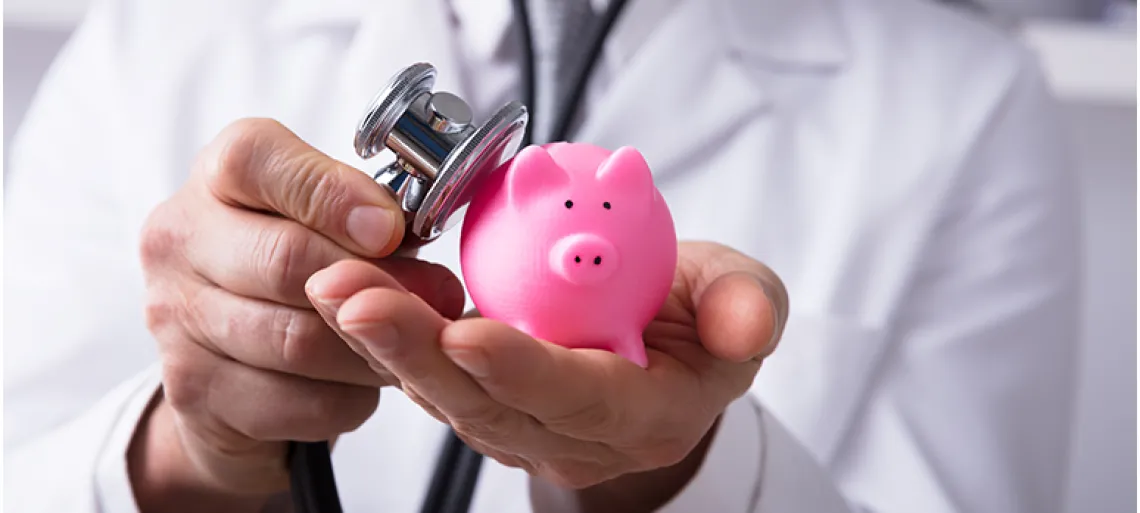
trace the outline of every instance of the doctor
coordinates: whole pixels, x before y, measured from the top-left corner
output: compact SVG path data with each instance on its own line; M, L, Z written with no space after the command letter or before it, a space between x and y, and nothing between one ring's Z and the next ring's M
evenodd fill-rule
M7 178L5 506L14 511L85 512L275 510L283 439L338 434L333 458L346 511L417 511L447 420L488 455L472 509L481 512L636 510L631 505L672 512L1059 512L1064 499L1080 286L1076 195L1054 107L1033 57L1007 35L964 13L919 0L632 0L605 46L571 138L608 147L635 146L645 154L676 218L680 238L717 242L685 245L679 283L707 290L675 289L686 345L661 343L663 362L700 362L702 387L677 387L676 411L633 402L645 381L607 396L589 387L632 379L623 367L597 383L574 381L590 353L557 352L484 320L449 321L460 311L458 285L439 267L396 258L310 269L306 251L328 258L386 255L399 230L382 231L382 212L352 218L346 207L386 201L359 171L374 167L352 155L351 132L364 105L394 71L419 60L441 69L439 89L454 91L475 106L477 120L518 94L519 44L506 0L172 1L98 0L48 76L17 138ZM457 229L418 254L457 271ZM465 343L487 348L491 373L442 351ZM536 375L501 355L516 350L560 373ZM541 410L605 396L610 409ZM389 338L372 321L419 319ZM603 432L582 432L582 416L615 421ZM518 411L551 421L547 431L520 424ZM318 398L301 384L322 384L340 403ZM779 279L790 292L794 308L780 306ZM314 303L329 325L305 322ZM644 413L673 420L653 426L634 416ZM355 239L354 222L377 240ZM272 348L308 350L290 359ZM538 130L548 130L540 95ZM730 304L756 316L734 318ZM783 325L780 349L766 356Z

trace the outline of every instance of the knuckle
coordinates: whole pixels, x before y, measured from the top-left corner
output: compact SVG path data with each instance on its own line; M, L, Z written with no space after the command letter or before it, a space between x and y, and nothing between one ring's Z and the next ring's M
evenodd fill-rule
M207 159L199 164L208 186L215 192L242 189L246 186L246 180L265 141L280 133L285 128L275 120L260 118L244 118L231 123L220 132L213 142L214 150L206 152Z
M275 352L279 356L283 369L296 370L311 366L314 361L321 359L321 354L326 348L321 342L325 339L320 335L327 329L322 319L316 313L286 308L275 308L273 314L271 343L277 344Z
M297 225L288 224L285 229L262 232L257 248L254 253L255 265L260 267L258 274L263 278L266 289L278 297L285 297L302 291L304 282L307 278L304 265L312 240L307 230Z
M145 271L151 272L165 264L174 256L180 253L179 248L183 246L184 236L181 231L176 229L178 223L173 222L171 208L168 203L164 203L153 210L148 216L143 226L140 236L139 254L142 266Z
M147 293L144 310L146 325L149 331L153 334L157 335L164 332L172 325L176 324L181 317L179 312L179 308L166 299L166 295L156 292Z
M199 364L191 359L178 356L170 356L163 359L162 367L163 387L164 396L174 410L185 413L197 410L205 397L208 384L208 377Z
M240 120L231 124L221 131L213 142L211 150L204 152L197 168L202 172L206 185L218 195L241 185L242 177L249 165L256 145L257 132L249 127L249 120Z
M203 338L212 344L214 349L219 351L228 346L228 342L248 339L256 325L256 319L251 319L251 315L245 312L231 311L224 313L210 303L217 300L200 293L192 303L187 316L192 319L202 332Z
M144 302L144 318L147 329L155 338L160 348L182 341L187 336L192 336L197 333L192 329L192 318L193 313L189 311L185 297L181 290L176 286L164 284L154 284L147 287L147 291Z
M351 196L350 185L343 180L339 165L323 155L313 151L296 155L288 165L295 170L290 175L295 181L282 189L282 201L288 206L287 210L294 219L305 225L322 228L331 221L327 217L330 212L341 212L347 209Z

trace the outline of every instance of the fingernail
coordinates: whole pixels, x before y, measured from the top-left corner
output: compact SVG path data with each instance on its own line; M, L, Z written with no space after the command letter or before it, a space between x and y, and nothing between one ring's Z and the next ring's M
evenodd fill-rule
M447 350L446 353L454 362L458 366L472 376L478 378L486 378L490 376L489 363L485 355L481 351L469 349L463 349L461 350Z
M346 231L353 241L369 252L378 253L387 246L395 230L395 215L387 209L375 206L360 206L355 208L349 213L346 223Z
M784 322L778 309L773 302L771 307L774 323L772 336L765 347L765 352L770 353L776 345L782 336L783 326Z
M344 303L345 299L341 298L329 298L325 297L315 296L316 300L323 306L330 310L334 311L338 310L343 303Z
M335 310L344 302L345 298L337 298L329 296L323 276L325 273L323 269L313 274L306 283L306 289L310 297L322 305Z
M787 315L787 305L783 295L778 292L773 285L758 277L757 279L765 295L768 299L774 323L772 336L765 347L765 354L769 353L781 338Z

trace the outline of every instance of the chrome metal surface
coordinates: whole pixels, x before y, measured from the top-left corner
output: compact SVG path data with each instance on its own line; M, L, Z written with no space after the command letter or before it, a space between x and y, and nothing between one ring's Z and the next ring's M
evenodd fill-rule
M523 137L528 120L527 108L518 102L512 102L499 110L485 123L453 150L441 168L435 182L427 193L412 225L415 233L424 239L433 240L450 228L459 220L464 208L469 202L474 189L479 185L478 178L488 174L516 153Z
M365 114L358 124L354 141L354 148L358 155L365 159L373 157L384 149L389 134L414 101L422 94L430 94L436 78L436 70L432 65L425 63L417 63L406 68L396 75L373 99Z
M385 145L394 152L397 157L404 160L422 174L434 180L442 163L456 145L441 134L436 133L426 124L412 116L405 115L399 119L394 129L390 131Z
M420 208L432 182L425 177L411 170L407 164L401 161L397 161L388 165L375 174L374 180L389 189L394 195L407 217L412 217Z
M436 75L434 67L426 63L418 63L401 70L373 99L357 128L354 144L357 153L363 158L371 158L387 148L395 154L397 160L376 173L374 180L389 189L398 200L408 222L405 244L418 245L432 241L455 224L462 214L481 178L515 155L523 138L528 120L528 111L520 102L511 102L498 111L483 125L474 125L471 109L465 101L452 93L431 91Z
M472 121L472 111L468 104L454 94L446 92L438 92L432 95L428 103L430 116L430 124L433 129L442 133L451 134L459 132L468 127Z

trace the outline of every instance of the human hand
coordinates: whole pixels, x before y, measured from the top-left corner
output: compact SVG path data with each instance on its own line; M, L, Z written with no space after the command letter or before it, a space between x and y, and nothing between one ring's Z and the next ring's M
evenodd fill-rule
M337 289L343 299L335 319L361 357L393 371L406 394L439 420L450 424L470 446L506 465L526 469L540 484L579 495L579 504L598 503L620 511L651 511L671 498L699 468L715 421L731 401L746 393L764 357L774 350L788 312L787 295L778 277L764 265L724 246L704 243L682 243L671 296L644 333L650 360L645 370L612 353L595 350L572 350L534 339L498 321L476 318L453 321L439 315L424 301L383 288L362 288L345 297L346 282L374 272L358 262L341 262L312 276L310 292L319 299L325 290Z
M404 235L404 217L393 196L362 173L315 150L278 123L268 120L242 120L230 126L202 151L186 185L152 213L143 232L141 254L148 289L147 325L158 342L163 368L163 391L135 438L129 454L132 481L141 509L171 511L180 506L197 511L257 510L270 494L287 489L286 441L324 441L355 429L374 412L380 388L393 382L391 373L354 353L322 316L331 314L325 305L316 310L303 287L311 274L340 260L355 259L371 272L349 286L376 287L419 298L445 319L462 313L464 295L458 280L445 268L407 258L384 258L397 250Z

